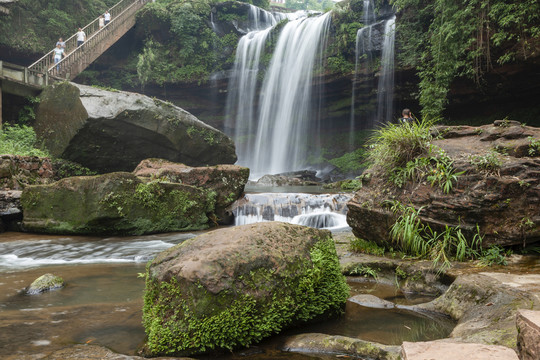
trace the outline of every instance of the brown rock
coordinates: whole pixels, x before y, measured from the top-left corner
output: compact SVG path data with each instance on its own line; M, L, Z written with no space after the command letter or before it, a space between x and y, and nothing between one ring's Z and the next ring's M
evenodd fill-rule
M212 190L216 192L216 208L215 212L220 224L229 224L233 219L232 215L228 213L226 209L241 196L249 177L249 169L244 167L233 165L222 165L203 167L191 167L180 163L176 163L161 159L145 159L136 168L133 173L140 177L165 178L169 181L203 188L207 190Z
M384 245L389 245L389 231L396 218L387 205L390 201L398 201L417 210L422 208L419 214L421 221L437 231L443 231L446 226L455 227L459 226L469 239L477 233L477 225L484 238L482 246L527 244L540 241L540 218L537 213L540 200L540 156L530 157L529 151L531 142L530 138L540 141L540 129L524 126L499 126L488 125L477 128L465 127L439 127L433 130L445 137L431 142L443 150L453 161L455 172L464 172L453 185L452 191L447 195L437 185L433 186L425 179L418 182L409 181L400 189L377 176L375 172L348 204L347 220L357 237L372 240ZM474 163L487 162L494 158L500 163L489 172ZM495 148L504 153L493 152Z
M512 349L501 346L469 343L465 343L451 342L445 340L441 341L421 342L410 343L412 342L404 342L402 345L401 355L403 360L445 360L449 359L488 360L519 360L516 354Z
M522 360L536 360L540 359L540 311L524 310L518 310L516 317L516 321L518 332L517 346L519 354L519 358Z

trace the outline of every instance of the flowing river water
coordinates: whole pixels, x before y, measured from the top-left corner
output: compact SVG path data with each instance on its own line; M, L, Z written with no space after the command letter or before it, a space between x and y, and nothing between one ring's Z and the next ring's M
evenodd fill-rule
M0 359L38 359L53 351L75 344L95 344L104 346L122 354L135 355L137 349L144 341L145 334L141 323L144 282L137 274L144 272L145 263L161 251L196 235L196 233L182 233L162 234L132 237L112 237L108 238L42 235L18 233L2 233L0 240ZM399 344L404 340L428 340L447 336L454 325L450 322L430 319L406 311L368 309L349 301L344 316L338 319L291 330L263 342L247 350L222 356L223 359L277 359L335 358L331 356L294 354L279 351L286 336L299 333L314 332L342 335L389 344ZM397 303L408 304L427 300L407 298L393 287L350 278L351 294L369 293ZM43 273L52 273L63 278L67 285L63 289L32 296L23 294L22 290Z

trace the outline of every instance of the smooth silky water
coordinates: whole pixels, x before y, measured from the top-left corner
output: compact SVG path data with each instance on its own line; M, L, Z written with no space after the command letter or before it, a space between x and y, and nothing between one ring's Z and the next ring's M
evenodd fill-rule
M95 344L107 347L119 353L133 355L144 340L145 334L141 323L144 280L137 275L144 272L145 263L161 251L196 235L196 233L179 233L129 237L113 237L109 238L56 236L15 233L2 233L0 237L0 316L0 358L5 359L35 358L74 344ZM389 344L396 344L403 340L428 340L445 337L451 330L453 324L402 311L367 309L352 303L347 303L345 315L339 319L290 330L283 335L273 337L249 349L222 356L223 359L246 358L257 360L283 358L291 359L330 358L334 356L293 354L278 351L286 336L297 333L316 332L344 335ZM351 296L361 293L369 293L397 303L407 304L416 303L390 286L366 282L358 282L358 278L350 278ZM21 294L23 289L43 273L52 273L63 278L67 285L62 289L31 296ZM429 301L424 297L420 302Z

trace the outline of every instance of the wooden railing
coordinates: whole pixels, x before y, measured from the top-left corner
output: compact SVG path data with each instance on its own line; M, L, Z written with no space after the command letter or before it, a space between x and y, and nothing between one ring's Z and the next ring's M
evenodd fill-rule
M52 50L33 64L29 66L29 72L37 76L45 76L47 73L49 78L58 79L72 79L79 73L73 73L72 69L74 64L87 60L86 54L90 53L98 48L99 44L110 39L118 40L122 35L118 36L115 32L122 24L128 20L133 20L136 12L139 9L150 0L121 0L108 11L111 15L111 20L107 25L100 29L99 26L99 17L95 19L82 29L86 35L86 40L82 46L77 47L77 38L76 33L64 41L66 45L65 50L66 56L57 64L54 63L54 50ZM81 71L87 66L77 66ZM97 55L92 57L95 58L100 55L101 51Z

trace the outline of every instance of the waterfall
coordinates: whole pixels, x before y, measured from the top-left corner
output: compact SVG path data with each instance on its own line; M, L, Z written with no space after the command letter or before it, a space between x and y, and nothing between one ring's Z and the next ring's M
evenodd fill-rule
M275 16L271 13L265 10L250 4L249 5L248 18L249 26L248 31L263 30L275 25L278 21Z
M367 59L363 60L363 67L369 69L372 63L372 57L371 53L373 49L372 42L372 32L376 19L374 11L374 7L373 0L363 0L363 15L362 19L364 27L357 31L355 47L355 69L352 82L351 112L350 119L350 124L349 151L354 151L354 135L356 118L355 117L356 85L358 75L359 63L362 56L366 55ZM373 126L371 117L362 120L363 127L369 128Z
M381 74L379 78L377 101L378 106L377 113L378 122L391 122L393 114L394 75L394 52L395 30L395 15L393 17L385 22L384 39L381 60Z
M316 62L320 57L324 40L326 39L330 21L330 13L317 17L313 17L291 21L285 25L281 33L263 83L262 89L260 93L255 146L249 153L239 154L239 164L249 167L254 177L270 173L278 173L302 169L308 156L307 139L319 135L310 133L309 121L315 116L310 110L312 104L312 76Z
M256 95L258 88L257 83L260 59L264 52L265 43L271 28L263 30L251 32L241 38L237 48L234 69L228 87L228 94L226 112L226 128L234 128L234 137L236 144L236 150L239 157L239 163L244 163L244 157L252 151L255 146L254 138L250 135L255 131L256 121Z

